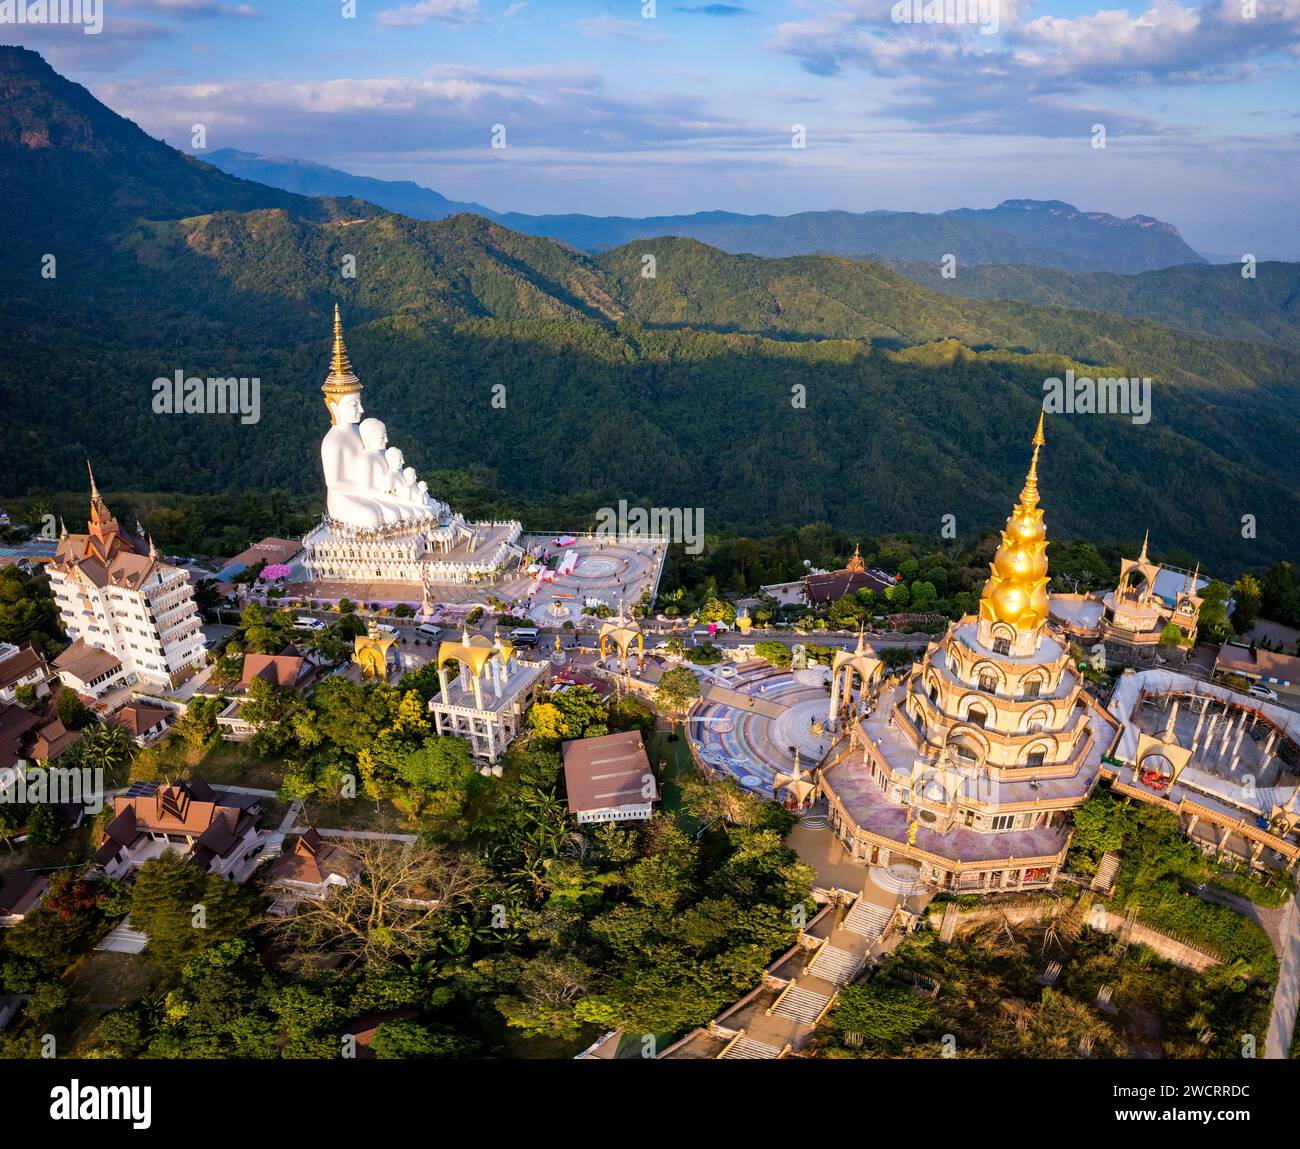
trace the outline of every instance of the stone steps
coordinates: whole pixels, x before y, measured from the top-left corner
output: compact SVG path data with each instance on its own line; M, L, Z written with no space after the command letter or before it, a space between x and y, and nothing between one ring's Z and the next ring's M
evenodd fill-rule
M771 1010L772 1014L812 1026L832 999L825 995L801 988L796 984L790 986L780 997Z
M719 1055L719 1059L777 1059L782 1052L781 1048L764 1043L748 1037L742 1034Z
M862 960L859 955L833 946L828 943L823 943L816 953L806 972L811 976L815 976L839 986L844 985L856 975Z
M859 897L854 903L842 924L843 928L867 938L874 942L882 935L893 913L893 907L883 906Z

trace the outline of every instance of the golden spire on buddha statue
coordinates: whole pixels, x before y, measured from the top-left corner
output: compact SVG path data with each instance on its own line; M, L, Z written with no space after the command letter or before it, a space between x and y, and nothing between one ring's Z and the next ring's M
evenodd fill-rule
M333 346L330 371L321 389L325 396L326 405L333 411L332 404L343 395L360 393L362 389L359 379L353 371L343 339L343 332L339 307L337 302L334 306Z
M1039 498L1037 468L1040 449L1045 445L1042 412L1032 441L1034 450L1024 487L1002 534L1002 541L990 566L991 574L983 590L980 605L980 618L991 623L1007 623L1021 631L1034 631L1045 622L1048 614L1048 582L1047 543L1043 511L1038 507Z

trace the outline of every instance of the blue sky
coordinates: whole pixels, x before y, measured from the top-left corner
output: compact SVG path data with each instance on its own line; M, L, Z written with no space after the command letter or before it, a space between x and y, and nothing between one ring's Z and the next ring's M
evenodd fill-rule
M1256 0L1253 19L1242 16L1250 0L1164 0L1103 7L1081 0L987 0L979 15L998 20L995 35L973 24L895 23L889 0L746 0L730 3L657 0L647 20L642 0L355 0L356 18L343 17L344 0L105 0L104 31L92 37L72 28L0 27L0 40L38 48L58 68L153 134L188 148L191 124L205 124L208 145L310 159L382 178L405 178L501 210L643 215L714 209L780 213L831 208L937 211L1022 197L1066 199L1084 209L1166 218L1202 251L1300 259L1296 187L1300 185L1300 0ZM506 148L490 147L493 124L506 125ZM1105 124L1107 148L1091 147L1092 127ZM805 125L807 147L790 147L795 124Z

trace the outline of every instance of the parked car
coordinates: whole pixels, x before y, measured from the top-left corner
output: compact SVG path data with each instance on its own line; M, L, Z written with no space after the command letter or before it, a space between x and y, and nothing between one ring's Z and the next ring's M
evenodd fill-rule
M537 645L539 638L539 629L532 627L520 627L510 631L510 640L517 646L524 647Z
M1249 694L1254 697L1274 702L1280 701L1277 693L1271 689L1256 683L1250 689Z
M426 623L421 625L416 628L416 633L421 636L428 638L440 638L442 634L442 629L434 625Z
M322 620L308 616L297 616L294 621L295 628L313 631L322 631L326 629L326 624Z
M397 628L389 624L380 623L375 626L379 633L394 638L398 638L400 633Z

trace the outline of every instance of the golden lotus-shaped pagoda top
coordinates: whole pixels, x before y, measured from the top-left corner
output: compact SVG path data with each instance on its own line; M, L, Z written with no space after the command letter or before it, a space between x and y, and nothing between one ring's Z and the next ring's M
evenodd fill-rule
M1043 416L1041 412L1033 441L1034 450L1030 468L1018 502L1002 533L1002 542L991 564L991 575L983 590L980 606L980 618L991 623L1006 623L1021 631L1034 631L1046 621L1048 614L1048 582L1047 541L1043 513L1038 504L1037 466L1040 449L1044 445Z

